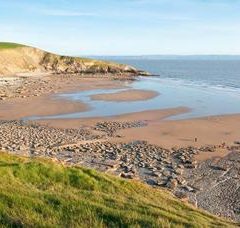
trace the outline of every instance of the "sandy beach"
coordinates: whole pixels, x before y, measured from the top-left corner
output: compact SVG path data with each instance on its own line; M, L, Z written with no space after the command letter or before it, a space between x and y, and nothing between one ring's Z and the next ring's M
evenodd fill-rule
M153 91L145 90L140 90L132 89L130 90L122 91L114 93L108 94L100 94L92 95L91 98L93 100L114 101L123 102L129 101L148 100L153 98L159 95L157 92Z
M39 97L34 97L22 99L20 98L13 99L15 100L2 101L1 106L0 118L5 120L20 119L25 117L34 116L39 116L52 115L60 113L79 112L85 111L89 109L88 105L84 104L85 103L80 103L63 100L53 99L55 98L49 98L49 96L43 96Z
M56 94L102 89L123 88L127 91L108 95L96 94L95 99L118 102L123 101L141 101L148 100L158 95L155 91L135 90L130 88L132 81L113 78L101 77L101 78L61 76L48 76L12 79L10 85L8 80L4 80L0 86L0 90L3 98L0 102L0 149L19 155L39 157L45 157L66 165L78 165L95 169L130 179L137 179L154 186L167 188L178 197L186 199L193 204L216 214L231 218L237 221L240 219L237 213L232 209L236 207L236 202L226 201L219 206L223 199L237 197L236 192L228 192L229 188L238 189L238 176L234 175L236 167L232 163L239 158L240 144L239 139L240 115L229 115L180 120L171 120L167 118L192 111L187 107L180 107L158 110L149 110L106 117L102 117L70 119L48 119L31 122L23 122L18 120L25 117L54 115L81 112L87 112L91 107L87 103L59 98ZM226 185L220 185L219 179L223 178L232 181ZM224 197L218 195L219 191L224 192ZM206 185L213 190L206 191Z
M166 120L167 117L188 111L186 108L176 108L178 109L158 110L141 112L106 118L65 119L47 120L37 121L40 123L47 124L53 127L67 128L68 127L77 129L81 126L94 126L97 122L104 121L114 121L121 122L138 120L146 121L148 124L140 129L134 128L119 130L118 133L121 137L114 137L109 140L112 142L125 142L137 140L145 140L149 142L166 148L195 146L195 147L211 145L220 145L224 143L227 145L232 145L235 141L239 141L240 115L218 116L203 118L184 120L180 120L172 121ZM224 149L223 150L219 150L215 153L205 153L197 156L197 160L205 160L213 157L224 156L229 152ZM198 141L194 141L196 137Z
M123 134L128 140L137 138L144 139L152 143L160 145L167 147L178 146L196 146L214 144L231 143L235 141L239 140L239 133L238 129L240 128L240 115L231 115L227 116L218 116L203 118L185 120L169 121L168 120L158 121L150 120L148 126L141 129L141 133L140 135L137 129L122 130L119 134ZM197 138L197 142L195 142L195 138Z
M218 145L224 143L231 144L235 141L239 140L240 115L233 115L217 116L193 119L181 120L168 120L165 118L190 111L187 107L179 107L179 108L160 110L155 110L132 113L109 117L82 118L80 119L64 119L40 120L37 122L47 124L50 126L64 128L73 128L77 129L81 126L92 126L101 121L115 121L119 122L130 121L143 121L148 122L146 126L139 129L135 128L120 130L118 133L122 138L111 138L111 141L147 140L151 143L168 148L174 147L210 145ZM99 79L95 77L91 78L74 77L69 80L69 76L53 76L41 79L32 78L24 88L25 92L24 99L21 92L17 97L11 98L1 101L0 106L1 111L0 118L4 120L18 119L31 116L37 116L52 115L86 111L90 109L88 105L79 101L77 102L56 98L55 93L66 93L76 91L83 91L97 89L127 88L129 82L125 82L102 77ZM151 91L128 89L128 90L111 94L98 94L92 97L93 99L117 101L121 101L146 100L158 95L155 91ZM36 80L45 80L45 87L42 87L41 93L36 96L34 88ZM33 90L28 89L30 86ZM49 87L52 88L49 92Z
M1 111L0 116L1 119L18 119L30 116L36 116L53 115L84 111L89 110L88 105L81 102L74 102L56 98L56 93L65 93L77 91L82 91L98 89L107 89L126 88L132 82L127 80L127 83L123 83L116 80L109 80L107 76L97 77L96 75L87 77L71 77L71 75L40 75L30 74L26 77L5 77L0 82L0 99L2 95L0 106Z
M0 171L0 227L144 227L240 227L240 49L239 42L240 0L167 1L163 0L89 1L46 0L42 1L0 1Z

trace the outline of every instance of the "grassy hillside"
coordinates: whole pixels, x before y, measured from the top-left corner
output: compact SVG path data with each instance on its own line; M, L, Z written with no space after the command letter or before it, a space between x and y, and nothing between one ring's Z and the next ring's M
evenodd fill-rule
M193 208L175 199L168 192L153 189L140 183L131 181L127 181L90 170L81 168L67 168L49 161L17 157L1 153L0 154L0 224L6 227L19 226L42 226L54 227L58 226L65 227L171 227L231 227L230 223Z
M26 46L19 44L12 43L0 42L0 76L13 76L24 73L32 73L36 72L39 73L66 74L115 74L140 75L149 75L145 72L139 71L133 67L127 65L114 63L112 62L81 58L66 56L62 56L47 52L37 48Z
M1 42L0 43L0 50L3 49L9 49L21 47L24 47L24 45L19 44L15 43Z

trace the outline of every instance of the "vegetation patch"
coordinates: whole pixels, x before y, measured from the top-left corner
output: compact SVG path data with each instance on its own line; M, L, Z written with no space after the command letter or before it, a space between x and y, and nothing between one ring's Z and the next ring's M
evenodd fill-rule
M88 169L73 167L65 167L47 160L26 158L14 156L4 153L0 153L0 224L4 227L21 227L26 226L49 227L142 227L229 227L234 226L234 224L199 210L176 199L169 193L163 190L157 190L136 181L128 181Z
M4 42L0 42L0 50L3 49L11 49L20 47L24 47L25 46L20 44L14 43Z

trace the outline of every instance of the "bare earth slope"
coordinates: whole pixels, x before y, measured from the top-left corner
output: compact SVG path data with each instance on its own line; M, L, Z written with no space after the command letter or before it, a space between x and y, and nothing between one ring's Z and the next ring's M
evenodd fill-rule
M82 73L84 74L89 73L124 73L136 75L141 74L147 74L144 72L138 71L138 70L130 66L109 62L94 60L85 58L81 58L65 56L61 56L46 52L42 50L35 48L21 45L17 44L7 43L0 43L0 76L16 75L22 73L49 73L60 74L69 73L67 74Z

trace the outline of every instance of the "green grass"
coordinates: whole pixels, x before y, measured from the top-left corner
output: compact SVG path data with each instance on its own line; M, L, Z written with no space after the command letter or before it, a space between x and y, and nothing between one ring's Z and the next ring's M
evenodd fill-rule
M123 64L113 63L115 62L105 61L95 60L88 58L75 57L67 56L63 56L57 55L50 53L46 52L44 59L42 60L43 64L44 62L47 63L51 62L53 63L57 63L60 61L61 63L72 64L76 61L82 63L89 63L93 64L92 67L93 68L101 67L105 68L109 66L121 67L125 66ZM11 49L17 48L20 47L27 47L31 48L33 47L22 45L22 44L6 42L0 42L0 50Z
M0 224L4 227L27 227L31 226L42 227L224 227L231 226L232 224L204 212L198 210L177 200L164 190L157 190L135 181L126 181L119 178L108 175L91 170L82 168L66 167L45 160L25 158L9 155L4 153L0 153Z
M22 47L25 46L20 44L14 43L4 42L0 42L0 50L3 49L10 49L15 48Z

